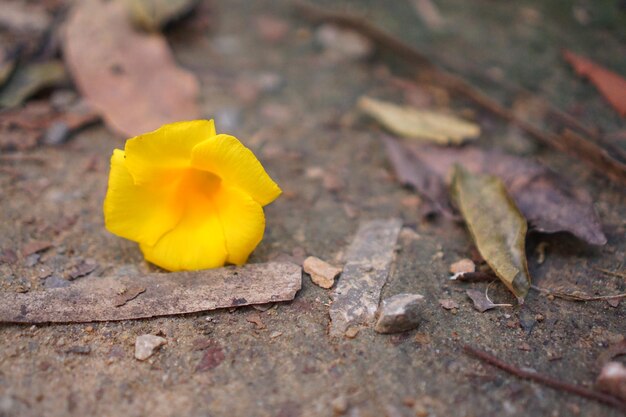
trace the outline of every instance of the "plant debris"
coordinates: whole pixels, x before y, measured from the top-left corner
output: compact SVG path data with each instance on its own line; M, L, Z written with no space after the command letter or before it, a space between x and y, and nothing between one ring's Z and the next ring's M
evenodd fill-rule
M0 107L12 108L18 106L36 93L46 88L52 87L60 84L67 80L67 77L63 63L60 61L53 60L48 62L34 63L24 66L18 66L15 72L0 92Z
M480 127L475 124L445 113L419 109L405 106L400 106L368 97L361 97L358 102L359 109L377 120L392 132L401 136L414 139L419 139L440 144L460 144L469 139L477 138L480 133Z
M554 389L567 392L612 406L626 413L626 402L612 396L581 386L567 383L553 378L549 376L540 374L532 370L523 369L507 363L486 352L470 346L466 345L462 347L466 353L478 359L502 370L519 378L530 380L550 387Z
M380 294L389 274L395 255L395 247L403 222L397 218L387 220L374 220L362 222L354 238L347 251L342 276L332 294L333 302L330 308L331 325L329 330L332 336L342 336L350 326L360 324L370 324L374 319L379 304Z
M445 179L456 163L472 173L484 173L497 176L503 181L509 194L529 222L532 230L544 233L552 233L566 231L591 244L602 245L607 242L599 219L594 209L591 196L583 189L573 189L568 183L544 166L535 161L506 154L495 150L487 151L475 148L444 148L426 145L406 144L389 137L383 137L389 157L400 183L412 185L418 194L432 203L441 213L450 215L450 203L446 190ZM405 179L408 171L411 181Z
M441 307L447 310L458 310L459 308L459 304L455 301L452 299L447 298L449 299L441 299L440 298L439 303Z
M75 281L69 286L24 294L0 293L0 322L25 323L114 321L180 314L271 302L292 300L301 286L301 267L290 263L266 263L191 272L169 273L158 273L136 276L90 278ZM121 306L118 296L134 286L144 287L146 292Z
M113 131L128 137L152 131L165 124L181 120L197 119L199 115L197 100L199 85L195 75L177 66L166 40L158 33L140 33L132 27L123 4L118 1L103 2L98 0L85 0L75 4L67 24L63 43L64 57L71 73L80 91Z
M98 116L85 106L77 105L62 111L57 110L47 101L34 101L28 103L22 108L11 109L0 113L0 150L27 150L35 147L47 138L54 126L63 125L66 136L98 120Z
M618 74L603 67L586 58L578 55L568 50L563 50L563 58L572 66L578 75L586 77L593 83L606 99L622 117L626 117L626 80Z
M474 308L478 311L482 313L491 309L499 307L512 307L512 304L494 304L488 296L486 291L484 292L477 290L471 289L467 289L466 293L473 303Z
M522 303L530 288L530 280L525 253L526 221L506 192L504 184L496 177L485 175L474 175L457 166L453 179L452 190L475 244L481 255L500 279L518 299Z
M149 31L156 31L162 28L171 22L191 12L198 4L201 0L123 0L134 24L143 29Z
M114 298L114 307L120 307L124 305L129 301L133 300L141 294L146 291L146 287L135 285L128 288L123 288L118 295Z
M335 267L316 257L310 256L304 260L303 267L304 272L310 275L312 282L321 287L327 289L331 288L334 285L336 277L341 273L342 269Z
M356 31L367 37L382 49L389 54L395 55L419 69L422 74L446 88L467 98L498 117L516 126L532 137L556 150L573 156L589 164L599 173L606 176L612 180L626 184L626 165L614 157L602 146L579 135L576 141L553 132L545 131L519 117L511 110L502 105L461 77L440 68L433 64L427 56L410 45L363 19L347 14L328 11L301 0L296 5L302 16L311 21L333 23ZM561 111L551 111L562 120L580 127L575 118ZM598 163L602 159L610 161L609 165Z

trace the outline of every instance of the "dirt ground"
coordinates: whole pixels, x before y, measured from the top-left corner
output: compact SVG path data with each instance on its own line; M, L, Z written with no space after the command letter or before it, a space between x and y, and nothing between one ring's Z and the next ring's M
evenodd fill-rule
M198 75L202 85L202 114L216 119L218 131L233 133L254 150L285 194L266 209L267 234L249 262L279 259L301 262L306 254L338 262L362 219L400 217L418 236L400 240L395 270L384 289L383 297L406 291L424 294L429 305L422 325L414 331L388 336L364 327L354 339L328 337L330 293L303 277L303 287L294 300L260 313L251 307L182 316L123 322L26 326L0 325L0 416L333 416L345 398L350 416L618 416L617 410L512 377L466 356L460 348L465 343L484 348L512 363L591 387L598 373L597 357L626 332L625 302L614 308L604 301L581 303L555 299L531 291L525 306L476 312L464 292L469 288L485 289L486 284L460 284L447 281L449 263L472 255L472 244L464 226L445 219L422 220L412 192L399 187L392 176L376 124L354 112L354 103L362 93L401 101L403 91L389 82L391 71L406 74L406 68L390 66L377 56L366 61L330 57L315 41L316 28L298 18L287 0L223 0L212 2L211 31L199 34L176 26L167 34L180 64ZM358 12L430 54L438 62L461 73L496 98L512 103L517 95L497 89L475 76L491 71L546 98L585 121L613 132L625 126L590 85L581 81L559 57L563 46L592 57L621 73L626 74L626 10L582 1L513 2L437 0L446 23L438 32L427 28L408 2L322 2L327 5ZM17 174L0 173L0 248L18 251L31 240L51 240L55 245L44 253L0 265L0 291L41 291L64 283L63 274L83 261L98 265L83 281L107 275L133 275L157 270L144 262L137 245L112 235L104 229L102 211L111 152L125 144L100 124L83 131L60 147L41 147L29 152L30 159L0 162ZM484 130L478 144L540 159L592 195L609 241L604 247L590 247L567 235L531 236L528 243L529 265L535 285L558 285L592 294L625 293L625 280L597 270L622 270L626 251L626 192L574 160L537 145L532 139L462 100L452 100L452 107L479 120ZM136 335L164 333L169 343L144 363L133 358ZM271 43L258 34L258 16L264 14L282 19L289 24L288 37ZM277 81L251 99L245 84L260 77ZM490 295L499 302L515 302L502 285L492 285ZM451 298L459 304L458 311L443 310L437 300ZM200 366L209 343L216 353L210 366ZM259 313L265 330L245 319ZM546 241L543 264L535 248ZM583 25L580 10L593 11ZM331 180L317 178L320 167Z

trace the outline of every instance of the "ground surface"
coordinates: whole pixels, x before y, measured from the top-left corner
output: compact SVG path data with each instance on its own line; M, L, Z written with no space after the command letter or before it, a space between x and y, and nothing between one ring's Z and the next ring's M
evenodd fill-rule
M387 337L363 328L355 339L332 339L327 336L329 291L314 286L306 276L296 299L259 314L267 328L260 331L245 318L258 312L251 307L178 317L82 325L0 326L0 415L51 416L76 415L147 416L332 416L334 399L345 396L353 416L411 416L423 410L437 416L567 415L618 416L618 411L511 377L463 355L462 343L484 347L511 362L581 384L592 384L597 374L597 358L607 345L626 333L625 302L614 308L605 302L579 303L549 299L532 291L524 308L497 309L481 314L474 310L464 292L468 287L485 288L485 284L454 284L446 280L448 264L472 254L472 245L463 226L445 220L423 221L408 191L399 187L392 176L374 123L352 115L355 99L364 93L400 100L403 92L389 83L389 71L378 61L329 60L313 40L314 28L292 15L289 1L216 1L213 32L192 36L177 28L169 36L180 64L194 71L201 80L203 115L216 118L219 130L236 134L255 151L286 194L267 208L267 235L250 260L291 259L300 263L305 254L338 261L361 219L398 216L420 236L401 240L396 267L383 293L418 292L428 297L428 314L419 330ZM623 17L599 10L585 26L575 20L572 1L513 3L508 2L437 0L448 26L437 33L425 28L413 9L403 2L354 2L347 10L365 12L374 21L443 60L467 76L493 70L586 120L613 132L625 126L591 86L582 83L560 59L559 49L566 46L626 73ZM105 232L101 211L111 150L124 144L100 125L86 130L61 147L42 147L30 152L42 161L2 162L20 175L0 174L0 248L18 251L33 238L55 242L45 253L0 266L0 291L40 291L57 283L65 271L84 260L99 266L85 280L105 275L139 274L156 269L145 263L136 245ZM622 269L626 246L626 198L619 188L572 160L536 146L532 140L461 100L451 105L474 113L485 130L479 144L539 157L593 195L609 244L595 249L565 236L533 237L529 243L529 264L535 283L543 285L558 283L590 293L624 293L624 279L600 273L596 268ZM254 26L259 13L271 14L290 22L290 35L276 45L262 40ZM145 363L132 358L136 335L162 332L169 343ZM246 103L237 86L267 73L280 78L280 86ZM214 369L200 366L209 338L219 351ZM440 308L438 299L453 298L461 306L456 313ZM490 291L495 300L511 302L507 292L497 284ZM535 249L540 242L548 242L545 262L539 264ZM486 86L488 93L511 102L515 96ZM319 167L334 178L326 183L312 175Z

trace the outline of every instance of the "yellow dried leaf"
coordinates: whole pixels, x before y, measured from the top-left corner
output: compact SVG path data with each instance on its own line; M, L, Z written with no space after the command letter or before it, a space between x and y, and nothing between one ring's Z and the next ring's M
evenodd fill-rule
M408 138L419 139L445 145L462 143L466 140L478 137L480 133L480 127L473 123L466 121L455 116L439 112L418 109L406 106L402 106L364 96L358 102L359 109L378 121L388 129L394 133Z
M525 249L525 240L527 229L527 222L507 193L504 185L501 180L494 176L486 175L472 174L457 165L455 169L452 187L452 192L455 198L478 250L494 272L518 299L521 304L529 290L531 281L528 270Z

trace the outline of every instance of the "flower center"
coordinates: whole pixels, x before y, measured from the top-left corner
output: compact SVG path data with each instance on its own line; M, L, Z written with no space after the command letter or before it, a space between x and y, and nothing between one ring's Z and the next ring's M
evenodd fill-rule
M184 173L178 187L178 196L179 202L185 206L185 210L194 212L207 210L212 204L213 197L221 185L221 178L211 172L198 170L193 168L188 168Z

